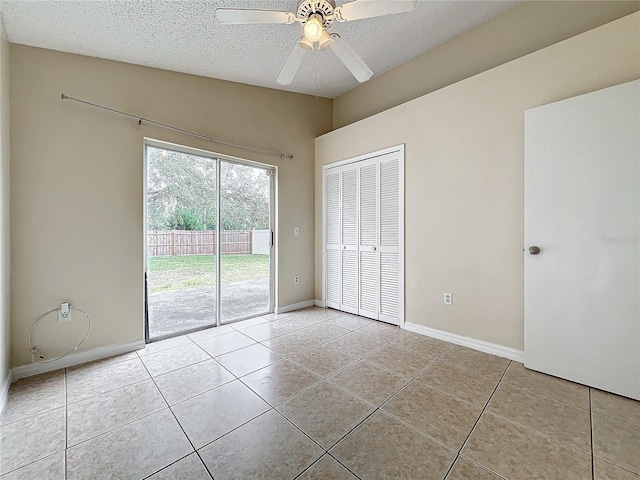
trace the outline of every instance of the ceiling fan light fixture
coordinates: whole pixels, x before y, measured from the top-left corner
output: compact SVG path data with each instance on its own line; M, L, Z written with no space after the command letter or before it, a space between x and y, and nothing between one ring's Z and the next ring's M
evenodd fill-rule
M333 40L325 28L323 31L320 39L318 43L319 43L319 50L324 51L328 49L331 45L333 42Z
M306 37L302 36L298 41L298 45L304 49L308 51L313 51L314 49L314 43L309 41Z
M304 36L309 42L313 43L318 42L321 38L324 30L322 18L319 14L312 14L309 18L304 25Z

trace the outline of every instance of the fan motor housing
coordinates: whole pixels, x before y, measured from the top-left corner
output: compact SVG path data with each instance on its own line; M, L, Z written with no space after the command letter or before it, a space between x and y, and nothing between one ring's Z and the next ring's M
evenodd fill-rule
M299 23L304 24L309 17L314 14L319 14L322 18L324 28L329 28L334 22L333 16L335 8L335 0L301 0L298 6L297 13L297 17L304 20Z

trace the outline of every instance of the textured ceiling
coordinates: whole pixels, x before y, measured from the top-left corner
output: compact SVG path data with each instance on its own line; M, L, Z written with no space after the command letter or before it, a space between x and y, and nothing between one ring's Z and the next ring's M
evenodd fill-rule
M179 1L172 0L60 1L1 0L0 5L8 36L11 42L255 85L334 98L356 87L358 83L331 51L308 53L291 85L283 88L275 81L292 47L301 34L300 25L219 25L213 16L217 7L269 9L296 12L297 0L267 1L263 0ZM436 1L418 0L415 12L344 23L335 22L330 31L339 33L368 64L376 76L399 65L517 5L519 1Z

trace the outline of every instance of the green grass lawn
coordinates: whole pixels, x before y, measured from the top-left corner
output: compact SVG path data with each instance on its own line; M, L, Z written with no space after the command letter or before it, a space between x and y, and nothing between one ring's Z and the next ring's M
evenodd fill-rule
M216 282L215 265L216 260L214 255L183 255L185 256L148 257L148 284L150 293L199 287L215 286ZM223 285L231 283L252 280L266 279L269 275L269 255L258 255L245 254L241 255L221 255L221 280Z

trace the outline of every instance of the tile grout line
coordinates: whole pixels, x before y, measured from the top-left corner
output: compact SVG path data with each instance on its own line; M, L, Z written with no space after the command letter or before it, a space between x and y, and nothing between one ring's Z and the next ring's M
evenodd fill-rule
M252 418L221 436L202 446L201 449L215 442L221 438L229 434L242 427L248 423L271 411L273 411L279 415L287 421L308 438L322 450L325 452L316 460L319 461L325 454L329 454L333 458L334 458L325 448L320 445L312 438L303 431L289 419L281 413L273 406L259 395L253 391L250 387L243 382L240 377L239 377L232 372L230 372L235 378L237 380L243 385L247 388L266 403L270 407L268 410L253 418ZM184 430L181 425L170 406L168 406L168 403L164 397L161 391L160 391L160 395L161 394L170 411L174 417L176 421L182 430L185 436L191 445L194 451L200 460L211 477L213 478L213 475L204 461L203 461L198 449L196 449ZM355 426L345 435L338 440L331 448L337 444L341 440L345 437L361 424L361 422ZM313 385L310 386L302 390L307 390L320 383L326 379L326 377L321 377L321 379ZM213 357L210 353L205 351L210 357L224 368L224 366ZM154 378L147 369L147 372L151 378L158 389L160 390L157 385ZM377 409L375 409L362 421L364 421L377 411ZM299 395L301 392L290 398L285 401L287 401L294 397ZM343 465L349 472L353 473L347 467ZM310 370L303 366L301 367L306 370ZM358 361L354 361L351 365L355 364ZM298 365L295 361L291 361L295 364ZM204 350L204 348L199 345L198 346ZM284 357L283 360L288 359L287 357ZM142 362L145 368L146 370L146 365ZM257 344L261 344L261 342L256 342ZM336 459L341 465L343 464ZM168 466L163 468L164 469L171 465L166 465ZM270 365L266 365L268 366L262 368L266 368ZM310 371L314 374L316 372ZM158 472L154 472L153 475ZM356 478L360 478L357 475ZM241 349L236 349L236 351ZM230 351L226 353L231 353ZM305 472L308 468L304 470ZM285 402L281 402L281 404ZM318 322L321 323L323 322ZM247 336L249 335L244 335ZM193 342L196 343L198 342ZM229 383L231 382L226 382ZM216 388L218 387L213 387ZM175 463L177 462L172 462Z
M530 426L520 423L505 416L498 413L491 411L485 412L498 418L503 420L511 424L522 428L533 433L533 434L551 441L552 442L568 448L582 454L587 455L591 455L588 451L574 446L547 434L539 431Z
M447 365L453 367L457 369L463 370L476 376L482 377L492 381L494 380L491 377L485 374L477 372L466 367L443 359L441 361ZM501 357L497 356L495 357L502 358L508 360L506 357ZM509 366L513 362L509 360ZM493 355L491 354L485 354L488 355ZM485 352L480 352L483 353ZM508 366L507 369L508 371Z
M366 356L356 356L356 359L352 362L327 375L319 375L314 371L283 354L277 354L282 356L280 362L287 360L308 372L318 375L319 379L311 385L292 396L284 400L277 404L271 404L263 398L243 381L242 378L263 369L273 366L273 364L259 368L240 377L227 369L219 362L196 341L189 338L190 342L153 353L160 353L181 346L187 346L194 343L211 358L177 368L156 376L158 377L178 371L210 360L211 359L231 374L234 379L224 383L177 403L180 403L205 393L236 380L265 402L270 408L266 411L252 418L221 436L204 445L201 449L242 427L272 410L284 418L298 430L311 440L314 444L319 445L315 440L304 432L292 421L275 408L286 402L325 381L329 384L341 390L373 407L373 411L353 427L342 437L327 449L320 446L319 447L324 453L294 478L298 478L315 465L326 455L327 455L341 465L348 471L358 478L358 476L332 454L329 450L337 445L374 415L380 411L399 421L411 429L443 446L454 454L455 451L433 438L429 435L412 426L383 410L384 406L399 394L410 384L415 381L457 400L474 405L447 392L442 392L436 387L418 381L417 378L432 367L438 360L473 374L483 376L462 366L442 360L443 356L453 347L451 345L439 355L432 359L429 359L429 363L415 375L408 378L407 382L385 401L380 406L376 406L365 399L343 387L332 382L331 378L361 362L370 362ZM209 474L213 477L207 466L182 427L164 395L158 386L155 377L151 375L147 367L137 351L136 352L136 358L140 359L142 364L150 377L141 381L111 389L75 402L70 405L68 401L68 378L82 372L67 372L67 369L63 369L65 392L65 437L64 464L65 480L68 476L66 458L68 449L68 406L87 400L134 385L138 384L151 379L182 431L192 447L193 451L157 471L162 471L187 457L192 453L196 454ZM549 439L557 443L582 452L582 450L540 432L535 429L519 423L508 418L493 412L489 412L488 407L496 392L500 385L513 385L506 379L506 375L509 369L514 362L510 361L501 376L466 438L445 475L445 479L450 475L457 460L461 457L478 466L488 471L498 475L490 469L463 454L462 451L469 442L480 421L486 413L490 413L511 423L525 428L541 436ZM588 409L590 416L591 463L592 479L595 475L595 460L593 439L594 435L593 426L593 422L594 412L592 408L592 389L589 387L589 407ZM263 341L267 341L296 333L300 333L307 329L318 327L334 320L339 317L333 317L293 331ZM391 346L395 346L415 355L420 355L420 353L403 347L397 344L405 335L385 343L375 350L381 350ZM119 428L164 410L163 409L138 418L83 441L77 444L80 444L104 434L111 432ZM568 405L585 410L584 408L529 389L514 385L516 388L520 388L526 391L530 391L563 404ZM318 344L332 348L336 348L327 344L332 341L367 327L367 324L355 330L348 331L323 343ZM99 365L85 371L92 371L96 369L108 367L120 363L119 361L112 364ZM382 370L397 374L399 373L372 362L371 363ZM239 351L252 345L249 345L220 355ZM53 410L52 409L25 417L28 418ZM317 347L310 347L299 351L301 352L311 350ZM253 345L259 344L269 348L261 342L256 341ZM379 340L361 333L362 335L374 340ZM34 461L19 468L21 468L36 462ZM156 471L149 476L156 475ZM604 415L610 418L615 418L608 415ZM611 462L606 462L612 465L616 465ZM243 333L233 328L238 333ZM330 324L343 328L335 324ZM215 337L224 336L222 334ZM213 338L208 336L206 339ZM249 335L242 334L246 337Z
M286 419L283 415L278 412L273 408L269 408L269 409L246 421L236 427L208 442L202 446L198 449L194 449L192 453L196 453L205 467L211 478L214 478L213 474L210 471L208 467L200 455L199 451L237 430L260 417L272 411L274 411L282 416ZM187 436L187 439L191 442Z
M16 472L33 464L60 454L61 452L63 455L63 459L65 466L65 480L67 475L66 472L66 449L64 450L60 450L53 453L48 454L43 457L38 458L23 465L13 469L5 472L0 475L0 479L8 475Z
M387 348L395 343L399 338L385 343L366 356L356 355L329 344L333 341L354 332L355 331L351 331L346 334L333 338L324 342L321 342L315 346L303 349L296 353L312 350L320 346L325 346L337 350L342 353L350 355L357 358L357 359L324 377L325 378L335 375L361 361L366 361L390 373L400 374L400 373L392 370L385 366L367 359L374 353L380 350ZM396 346L399 348L413 354L418 353L399 346ZM287 357L291 361L305 368L310 369L296 361ZM316 373L320 375L318 372L313 372Z
M406 384L393 394L385 401L380 405L375 407L373 411L351 429L328 449L327 448L327 453L339 463L358 478L360 478L329 451L329 450L337 445L356 429L360 426L375 414L379 412L389 415L419 434L424 436L432 440L450 450L440 442L430 436L425 434L414 427L383 410L383 406L396 396L403 390L413 381L426 370L450 349L453 346L451 345L439 355L433 359L422 369L414 376L410 377ZM343 388L341 389L350 394L352 393Z
M513 387L545 397L556 401L568 406L580 409L584 411L590 412L592 408L586 408L564 400L551 396L528 387L523 386L513 383L508 380L505 380L504 383ZM585 385L579 384L575 385L584 386L590 388ZM567 380L562 379L560 380L571 382ZM560 378L558 377L552 377L555 378ZM574 381L570 383L575 383Z
M306 387L276 404L272 404L272 403L268 401L257 392L254 390L239 377L238 380L266 403L273 409L282 415L278 409L276 408L301 394L306 391L316 386L326 380L323 378Z
M192 453L196 453L196 454L206 469L208 474L213 478L213 476L206 465L203 461L193 443L184 430L184 429L175 415L164 395L158 386L153 376L152 377L146 366L143 361L144 367L151 378L156 388L162 397L169 411L174 418L174 419L181 430L184 436L192 447L193 451L181 458L162 468L161 470L167 468L172 465L176 463ZM152 473L147 478L157 473L157 471Z
M270 408L264 412L250 419L245 422L222 435L207 443L201 447L199 448L202 449L213 443L223 437L238 429L252 421L269 412L273 410L274 411L278 414L280 415L288 421L289 421L287 418L278 411L269 403L261 397L246 385L239 377L229 370L227 369L219 362L208 352L205 352L209 355L210 355L212 360L214 361L224 369L230 373L235 379L225 383L224 385L236 380L238 381L247 388L259 398L267 404ZM164 396L157 385L156 383L156 389L157 387L160 392L160 393L163 397L168 406L168 408L171 413L183 432L183 433L191 445L194 450L194 452L190 452L196 454L205 468L210 477L213 478L213 475L209 468L202 458L199 452L199 449L196 449L191 440L186 433L183 428L172 409L168 404L168 403L164 397ZM202 394L201 392L200 394L194 396L184 400L182 402L178 402L178 404L188 400ZM208 390L202 393L208 392L217 388L221 386L223 385L219 385L218 386ZM166 466L162 469L166 468L174 463L178 462L176 461L171 464ZM151 377L155 385L155 379L149 374ZM243 347L241 348L233 351L237 351L247 347ZM317 444L313 439L311 439L313 442ZM260 342L256 342L258 343L253 343L256 344L260 344ZM153 475L158 472L154 472L154 473L150 475ZM226 353L230 353L232 352L228 352ZM295 425L293 426L297 428ZM197 342L193 342L196 343L197 345ZM225 334L220 335L221 336ZM267 367L262 367L265 368Z
M11 422L1 425L3 427L41 415L51 412L58 409L64 408L64 422L65 434L64 449L55 453L35 460L3 474L4 475L25 467L61 452L64 454L64 468L65 480L67 479L67 452L70 448L68 444L68 408L70 404L68 402L68 388L66 367L56 370L57 371L62 371L65 394L65 401L64 405L59 406L35 413ZM83 401L133 385L149 380L149 378L141 381L112 389L72 403L74 405ZM73 447L104 434L110 432L120 427L116 427L100 434L86 439L71 446ZM127 425L133 422L133 421L120 425L122 426ZM151 414L138 418L140 419L151 415Z
M142 355L138 352L143 351L147 348L147 345L154 345L155 341L147 344L146 343L144 348L136 350L136 353L138 353L138 357L141 359L146 356L164 352L175 349L180 347L184 347L196 342L189 337L188 334L183 334L166 340L171 340L181 338L185 338L189 341L182 344L172 346L156 351L147 353ZM162 342L162 341L156 343L156 345Z
M548 434L541 432L530 426L521 423L499 413L491 411L492 412L486 412L509 423L525 429L539 436L558 444L576 451L580 453L589 455L589 452L581 448L575 446ZM502 384L511 386L549 399L561 403L566 406L573 407L586 412L587 409L540 393L536 391L520 387L504 380L512 363L518 363L520 362L511 361L507 369L498 383L494 391ZM482 413L483 415L488 404L487 403ZM493 397L493 392L492 394L489 400Z
M472 463L482 469L497 477L501 480L511 480L504 476L495 472L477 461L468 457L461 453L456 457L456 461L460 458L462 458ZM447 477L445 476L444 480L447 480ZM453 465L452 464L451 471L453 467ZM450 471L449 473L446 475L450 475ZM455 460L454 463L455 465Z
M96 365L90 366L91 362L83 364L74 365L73 367L63 367L62 370L65 370L65 374L69 376L74 376L97 370L101 368L105 368L110 366L117 365L124 362L129 361L135 360L141 358L137 355L137 351L132 351L134 352L130 352L105 358L100 360L96 360L95 362L99 362L103 360L109 360L121 356L128 355L128 353L136 353L136 357L132 358L124 359L101 365ZM81 367L85 365L84 369L79 368L75 368L75 370L69 371L70 368Z
M591 387L588 387L589 397L589 408L590 430L591 456L591 470L592 480L596 479L595 478L595 469L594 446L594 440L593 421L592 398L592 391Z
M67 461L68 439L68 393L67 374L66 367L64 370L65 400L65 438L64 461L64 476L65 480L67 480L68 476L67 467Z
M309 435L305 432L299 427L290 419L281 412L273 405L271 409L277 413L281 416L315 444L319 446L320 449L325 452L314 462L294 478L298 478L308 470L316 463L326 454L327 454L341 465L348 471L353 474L356 478L360 478L345 465L332 455L329 451L332 448L336 445L357 428L380 409L373 404L341 387L328 380L329 377L357 363L363 359L363 357L357 357L358 359L346 366L326 376L322 376L320 380L312 385L310 385L284 401L279 403L278 406L294 398L299 396L305 392L313 388L319 384L325 381L348 394L357 398L370 406L374 407L372 411L367 415L359 422L355 425L346 433L335 442L327 450L319 444ZM312 373L316 373L307 368L300 364L301 367L312 372ZM299 366L299 364L293 360L289 359L290 361ZM249 388L240 378L238 378L241 382ZM270 403L263 399L267 404L271 406ZM232 432L229 432L224 435L226 435ZM249 420L251 421L255 419ZM219 439L213 440L215 441Z
M136 422L136 421L144 419L163 411L167 408L164 407L159 410L149 413L143 415L133 420L128 421L110 429L88 438L84 439L81 441L70 446L69 448L72 448L90 441L119 429L119 428L124 427Z
M7 423L0 425L3 427L22 421L26 420L33 417L47 413L60 408L65 408L65 413L69 406L77 404L97 397L103 395L117 391L149 380L155 378L149 374L149 378L147 378L130 383L118 386L86 397L79 400L75 400L69 404L68 397L68 388L67 373L65 372L66 368L61 368L63 375L65 387L65 401L64 405L57 406L46 409L17 419ZM210 360L213 360L228 371L227 369L213 358L211 358L195 362L176 369L165 372L155 376L161 376L166 374L173 373L179 370L190 367L194 365L206 362ZM105 368L123 362L117 362L112 364L101 366ZM145 369L149 373L143 361L142 364ZM66 438L65 445L67 444L68 438ZM124 360L127 361L135 360L136 359ZM94 370L99 367L90 369ZM205 353L210 356L206 351ZM71 374L73 376L77 374Z
M326 452L328 454L344 467L358 478L360 478L329 451L329 450L337 445L376 413L381 412L390 416L417 433L430 439L438 444L443 446L452 452L450 448L445 446L440 442L428 435L426 435L412 426L383 410L382 407L393 398L424 371L430 367L434 362L448 351L452 347L450 346L434 359L414 376L409 378L406 384L402 387L389 398L379 406L374 406L374 410L354 426L344 435L337 440ZM335 385L337 387L351 395L354 395L345 389ZM367 401L368 405L373 405ZM355 395L358 398L362 398Z
M49 412L58 408L64 407L64 413L63 411L65 417L64 421L65 431L65 436L64 449L62 450L64 463L65 480L67 477L67 463L68 439L68 417L67 412L69 404L68 401L68 388L67 375L68 377L67 367L59 369L62 373L64 385L65 393L65 401L63 406L58 407L34 414L7 424L8 425L39 415ZM149 380L152 380L158 392L159 392L166 404L168 409L173 413L164 396L157 385L153 376L151 375L146 366L140 357L138 351L135 351L136 355L136 359L140 360L140 362L148 373L149 378L136 382L122 386L96 394L81 400L78 400L70 405L73 405L92 398L115 391ZM145 418L158 412L164 410L162 409L143 416L114 428L93 437L89 438L77 443L77 445L84 443L97 437L104 434L109 433L119 428L132 423L143 418ZM122 362L115 362L112 364L102 365L98 365L85 371L89 371L98 369L102 367L108 367L128 360L122 360ZM21 466L17 468L23 468L36 462L43 459L38 459ZM159 353L163 351L170 350L170 348L154 353ZM239 377L232 374L235 378L239 380ZM189 441L191 443L188 437L185 432L185 435ZM210 356L209 352L205 352L206 354ZM193 342L190 338L191 343L197 343ZM180 367L185 368L191 365L187 365L186 367ZM211 358L215 361L219 364L215 359ZM76 372L79 374L84 372ZM182 427L178 421L179 426ZM195 363L201 363L200 361ZM203 348L198 345L201 349ZM196 451L195 448L194 446L194 451ZM184 346L183 344L179 346ZM129 360L134 360L133 358ZM22 388L27 388L26 386ZM15 469L11 471L18 470ZM53 454L48 456L55 455ZM223 368L225 367L221 365Z
M196 453L195 449L194 452L191 452L175 461L156 471L144 477L142 477L142 480L145 480L162 471L167 469L172 466L188 457L189 456L195 453ZM205 468L206 470L206 465Z
M464 449L478 425L494 395L497 390L502 382L508 370L512 363L510 360L493 390L491 394L483 407L481 412L458 451L456 457L446 473L445 478L447 477L453 468L457 460L461 455L463 449ZM498 474L484 465L477 463L487 470L493 473ZM503 476L499 475L501 477Z
M619 469L636 476L636 477L640 477L640 474L639 474L634 471L628 469L628 467L623 467L612 462L612 461L608 460L595 456L594 455L594 460L596 459L600 461L601 462L606 463Z
M166 371L155 375L156 377L175 372L187 367L209 361L210 360L214 358L209 355L211 354L206 354L210 357L203 360L201 360L185 365L181 366L181 367ZM146 364L145 367L146 369Z
M327 451L326 454L330 456L333 459L340 465L342 466L356 478L356 479L361 480L362 477L359 476L349 468L342 462L331 453L332 452Z
M400 389L396 392L378 407L381 409L394 398L402 391L412 382L417 379L420 375L430 368L433 365L451 349L453 345L451 345L438 355L429 361L429 363L416 374L413 376L407 377L411 379Z
M106 394L148 381L152 381L158 392L169 409L170 407L167 402L152 376L149 373L149 378L110 390L101 393L73 403L70 405L74 405L87 400ZM164 410L165 408L153 412L145 414L133 420L124 423L99 434L83 440L73 445L72 447L76 446L103 435L114 431L120 428L155 414Z
M74 401L70 403L67 402L67 405L74 405L81 402L97 397L104 394L108 393L141 383L150 379L151 378L145 378L145 379L137 381L106 390L102 392L83 398Z
M315 440L308 434L299 427L290 419L285 415L273 407L272 410L282 417L296 429L299 431L313 443L319 447L323 452L320 458L328 453L328 449L326 449Z
M326 451L310 465L304 469L298 474L294 477L293 476L293 480L297 480L298 479L308 471L312 469L314 465L318 464L321 460L323 458L327 455Z

